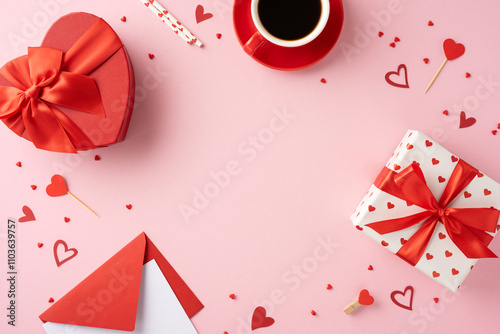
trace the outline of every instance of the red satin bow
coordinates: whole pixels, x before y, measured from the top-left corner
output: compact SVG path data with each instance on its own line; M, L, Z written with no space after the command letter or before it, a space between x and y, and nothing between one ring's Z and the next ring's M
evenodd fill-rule
M0 70L0 74L14 86L0 86L0 118L11 130L20 136L26 131L30 139L37 148L53 151L75 153L78 148L95 148L94 144L78 126L54 105L59 105L105 117L104 109L98 88L93 78L87 75L114 54L123 45L115 33L107 23L99 18L65 54L60 50L44 47L28 48L28 54L15 59L4 65Z
M409 263L415 266L424 253L438 222L442 222L450 238L467 258L477 258L498 257L487 247L494 237L484 231L494 232L499 218L500 210L488 208L453 208L448 206L466 187L478 175L478 170L462 160L459 160L438 203L427 185L423 174L418 164L414 163L399 173L393 171L385 167L375 181L375 186L381 190L423 208L427 210L410 216L371 223L366 225L380 234L384 234L401 230L423 222L423 224L399 250L396 254Z

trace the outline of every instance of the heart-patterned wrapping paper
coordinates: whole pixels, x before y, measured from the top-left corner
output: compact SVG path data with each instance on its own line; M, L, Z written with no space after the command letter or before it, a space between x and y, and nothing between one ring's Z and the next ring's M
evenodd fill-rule
M435 141L418 131L409 130L393 154L386 166L391 171L400 172L415 162L419 164L428 187L436 199L439 200L459 160L458 156L452 154ZM387 193L372 185L351 217L353 224L361 231L393 253L397 253L400 249L422 225L422 223L397 231L382 235L365 225L376 222L409 216L426 210ZM416 264L415 267L431 278L454 292L459 287L470 272L477 260L466 257L450 238L443 224L438 222L423 255ZM500 208L500 184L480 172L447 207L460 208ZM498 228L493 233L485 232L494 236Z

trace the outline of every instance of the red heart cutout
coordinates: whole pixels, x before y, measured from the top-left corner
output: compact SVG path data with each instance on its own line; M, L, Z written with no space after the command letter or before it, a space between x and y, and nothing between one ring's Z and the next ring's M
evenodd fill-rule
M391 71L387 73L386 72L385 78L386 82L393 86L400 88L409 88L407 72L407 68L405 64L400 64L398 67L397 71ZM400 83L394 82L391 78L391 76L395 75L399 77L400 75L401 70L404 70L404 79L405 79L404 83Z
M445 255L446 257L450 257L454 254L453 253L447 250L445 251Z
M466 113L463 111L461 111L460 116L460 123L459 127L460 129L469 127L475 124L476 123L476 119L472 117L467 118Z
M57 174L56 174L52 176L51 180L51 184L50 184L46 187L46 191L49 196L54 197L60 196L64 195L68 193L68 190L64 179L61 175Z
M412 286L407 286L404 291L405 292L397 291L397 290L392 292L391 295L391 299L396 305L400 307L411 311L412 309L413 296L414 290ZM406 305L400 302L396 299L396 295L402 295L403 297L406 295L407 291L410 291L410 299L408 304Z
M58 267L62 266L61 265L75 257L78 253L77 249L73 248L68 248L68 247L65 241L61 240L57 240L54 245L53 250L55 260ZM73 253L62 260L61 261L58 255L58 246L63 244L64 248L64 252L73 252Z
M197 23L204 21L213 17L213 14L209 13L204 13L204 8L202 5L198 5L195 12L196 19Z
M31 221L35 221L36 219L32 211L29 207L25 205L25 206L22 207L22 210L24 214L25 215L17 220L21 223Z
M464 45L460 43L456 43L453 39L446 39L443 43L443 47L445 55L447 60L453 60L460 57L461 56L465 53L465 49Z
M487 189L484 189L484 195L487 196L491 194L491 191Z
M392 209L396 206L390 202L387 202L387 205L388 209Z
M361 305L369 305L373 304L374 300L375 299L371 296L370 295L368 290L364 289L362 290L361 290L359 294L358 301Z
M437 272L435 271L434 270L432 274L434 278L436 278L440 276L441 275Z
M441 176L439 176L438 179L439 183L442 183L446 181L446 178L445 178Z
M454 268L452 268L452 275L455 275L459 274L459 271Z
M433 255L429 254L431 253L426 253L426 257L428 261L429 260L433 259Z
M439 236L439 239L443 239L446 238L446 235L440 232L438 236Z
M258 329L259 328L268 327L272 325L276 321L272 318L266 316L266 311L264 307L258 306L254 311L252 318L252 324L251 326L252 330Z

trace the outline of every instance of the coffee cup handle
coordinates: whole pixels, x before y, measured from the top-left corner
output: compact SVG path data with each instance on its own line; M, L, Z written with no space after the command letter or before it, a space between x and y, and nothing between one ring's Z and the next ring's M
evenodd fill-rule
M260 32L256 31L243 47L243 49L248 55L252 56L260 47L264 45L267 41L262 35Z

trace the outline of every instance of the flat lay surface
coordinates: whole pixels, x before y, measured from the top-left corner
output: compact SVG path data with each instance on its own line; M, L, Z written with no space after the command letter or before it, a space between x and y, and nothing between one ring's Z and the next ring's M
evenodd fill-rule
M270 326L256 329L255 333L497 333L500 263L498 259L481 259L454 294L355 229L349 218L408 129L418 130L495 181L500 181L500 132L500 77L498 36L500 3L488 1L343 0L344 20L341 35L330 53L317 64L299 71L276 71L260 64L243 51L233 28L233 0L164 0L160 2L203 43L203 47L188 45L138 1L28 0L3 3L0 24L0 65L27 53L27 46L39 46L52 23L69 12L88 12L104 19L122 39L134 68L136 87L135 104L125 141L104 148L72 154L42 151L0 124L0 190L2 279L0 305L7 315L10 270L7 265L8 217L16 222L16 327L10 326L5 314L0 324L0 333L45 333L39 315L86 277L144 230L205 307L190 320L199 333L251 334L253 312L262 315ZM99 215L99 219L70 196L50 197L45 191L55 173L63 176L69 191ZM445 59L442 43L449 38L465 46L465 53L456 59L449 59L427 93L425 89ZM346 316L342 309L357 298L362 289L368 289L375 302ZM488 248L500 255L500 241L494 239Z

